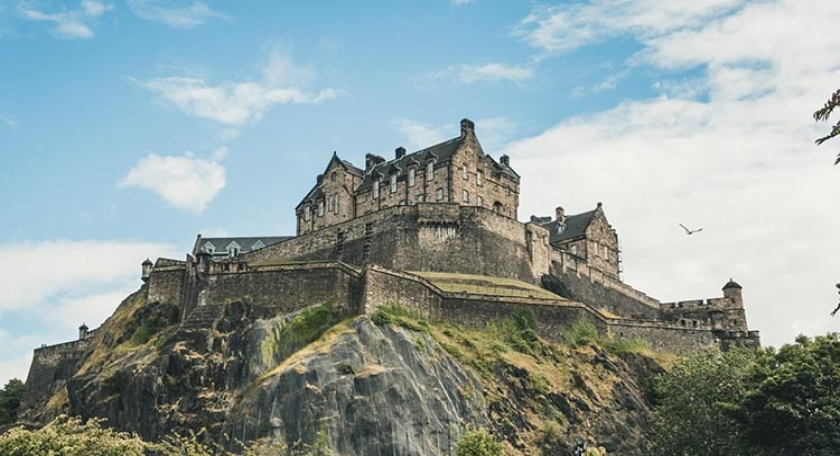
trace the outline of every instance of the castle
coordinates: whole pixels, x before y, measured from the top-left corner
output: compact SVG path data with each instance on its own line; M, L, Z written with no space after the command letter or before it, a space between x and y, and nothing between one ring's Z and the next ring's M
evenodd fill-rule
M622 282L619 240L600 203L588 212L570 216L559 206L552 217L532 217L524 223L518 220L520 178L507 155L496 160L482 149L473 122L463 119L458 137L412 153L398 147L392 160L368 153L363 170L333 155L311 189L296 207L297 233L291 237L199 238L185 260L163 259L142 262L143 289L149 302L176 304L180 310L182 331L214 326L230 303L245 302L255 318L268 318L329 300L349 315L368 314L380 305L398 301L429 316L477 326L509 316L517 308L528 307L537 315L537 332L544 338L557 341L579 320L590 321L599 331L618 337L642 337L655 349L676 352L688 352L712 346L726 348L732 344L760 345L758 332L748 330L741 286L731 280L723 286L723 297L663 303ZM27 385L26 404L38 403L50 383L70 377L96 335L84 326L77 341L36 349Z

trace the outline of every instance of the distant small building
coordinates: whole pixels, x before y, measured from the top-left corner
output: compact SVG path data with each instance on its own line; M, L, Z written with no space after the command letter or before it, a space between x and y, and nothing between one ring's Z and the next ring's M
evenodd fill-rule
M199 234L196 240L192 253L195 256L201 253L210 255L215 258L233 257L240 254L249 253L292 238L288 236L243 237L222 237L204 238Z

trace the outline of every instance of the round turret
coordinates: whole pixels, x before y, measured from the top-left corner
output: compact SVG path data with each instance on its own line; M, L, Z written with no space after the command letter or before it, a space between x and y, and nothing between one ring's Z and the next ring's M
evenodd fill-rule
M87 338L87 336L89 328L83 323L79 328L79 340L83 340Z
M153 263L147 258L142 264L142 268L141 279L145 282L147 282L149 278L153 268Z
M724 297L729 298L734 306L739 307L743 307L742 292L742 287L738 283L731 279L724 285L723 289Z

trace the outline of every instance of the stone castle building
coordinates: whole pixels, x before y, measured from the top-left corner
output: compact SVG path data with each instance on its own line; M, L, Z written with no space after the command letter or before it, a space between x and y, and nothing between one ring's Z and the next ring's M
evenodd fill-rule
M269 318L329 300L349 315L367 314L380 305L397 301L432 317L478 326L507 316L520 307L530 308L537 315L537 330L543 338L558 341L579 320L591 322L599 331L617 337L645 338L654 349L683 353L711 346L726 348L732 344L759 345L759 333L748 329L741 286L730 279L720 297L663 303L621 281L621 254L616 231L609 223L602 203L582 214L568 215L558 206L552 216L518 221L520 178L507 155L496 160L482 149L473 122L463 119L458 137L412 153L398 147L391 161L369 153L363 170L334 154L296 208L297 232L295 236L204 238L199 235L192 251L182 260L162 259L142 263L143 289L149 302L178 305L182 331L214 325L232 302L246 303L256 317ZM70 374L97 333L84 328L78 341L36 349L28 383L59 382ZM41 401L38 388L29 390L28 405Z

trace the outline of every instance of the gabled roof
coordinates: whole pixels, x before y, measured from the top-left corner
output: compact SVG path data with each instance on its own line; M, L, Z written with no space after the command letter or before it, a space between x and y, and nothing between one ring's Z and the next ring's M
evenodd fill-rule
M214 255L227 255L226 249L229 245L234 244L240 246L240 253L247 253L251 251L253 246L259 242L265 247L293 238L293 236L269 236L265 237L249 237L205 238L199 237L193 249L193 255L199 253L208 244L214 245Z
M388 176L392 170L405 170L413 163L424 165L427 160L434 159L438 163L448 162L454 153L462 143L463 137L457 137L415 152L406 155L398 159L383 162L373 167L370 172L365 174L364 180L362 184L359 188L360 190L372 187L374 175Z
M565 228L558 230L558 225L556 220L550 222L543 225L546 228L550 230L550 238L549 242L552 244L574 239L584 237L586 230L594 218L597 209L583 213L565 217L564 223Z

